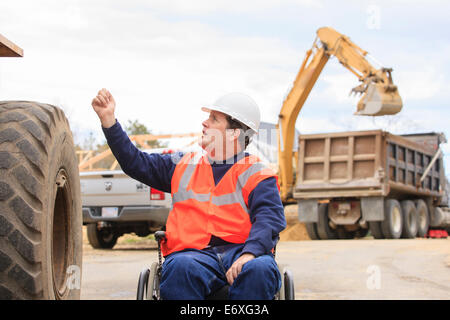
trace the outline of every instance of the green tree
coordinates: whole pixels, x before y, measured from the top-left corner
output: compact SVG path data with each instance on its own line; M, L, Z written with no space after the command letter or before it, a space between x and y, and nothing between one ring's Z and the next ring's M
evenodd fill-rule
M152 133L145 125L141 123L136 119L135 121L128 120L127 124L123 127L128 135L135 135L152 134ZM162 148L167 147L167 144L157 140L153 140L147 142L148 145L153 148ZM138 147L139 148L143 147L136 143L137 148Z

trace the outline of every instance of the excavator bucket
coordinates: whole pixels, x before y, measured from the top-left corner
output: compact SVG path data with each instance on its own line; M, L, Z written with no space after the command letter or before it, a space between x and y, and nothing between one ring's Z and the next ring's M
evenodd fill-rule
M357 112L355 112L355 115L377 116L392 115L397 113L401 110L403 105L402 100L395 85L389 84L387 85L383 83L370 83L367 87L362 97L357 105Z

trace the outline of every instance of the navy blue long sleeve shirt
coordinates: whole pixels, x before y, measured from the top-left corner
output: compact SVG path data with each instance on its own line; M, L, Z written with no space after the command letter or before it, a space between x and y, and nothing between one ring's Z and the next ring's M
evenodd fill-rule
M134 146L122 128L119 122L117 121L111 128L102 128L110 148L124 172L130 177L158 190L170 193L172 176L178 161L183 155L182 153L168 154L164 155L156 154L150 154L141 151ZM279 233L286 227L286 223L283 206L280 198L275 178L271 177L260 182L249 195L248 202L248 206L250 214L250 220L252 225L249 236L245 243L242 253L250 253L257 257L270 252L277 242ZM233 163L219 163L211 162L214 179L216 185L231 167ZM216 239L215 243L221 243L220 239Z

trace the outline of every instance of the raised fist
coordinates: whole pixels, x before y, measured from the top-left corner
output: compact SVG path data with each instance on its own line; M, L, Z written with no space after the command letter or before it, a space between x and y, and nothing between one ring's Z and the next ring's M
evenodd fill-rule
M109 91L104 88L99 91L97 95L92 101L92 106L94 110L97 114L100 120L103 127L108 128L114 125L116 121L114 113L115 109L115 101L113 97Z

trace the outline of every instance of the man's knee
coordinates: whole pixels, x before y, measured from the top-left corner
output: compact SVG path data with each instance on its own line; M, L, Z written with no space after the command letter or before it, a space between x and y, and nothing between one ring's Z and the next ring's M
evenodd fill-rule
M175 272L179 276L184 275L188 275L198 269L199 263L195 257L195 255L190 252L180 252L182 253L177 253L166 260L163 266L163 274L169 274Z
M251 273L259 276L276 275L278 272L278 268L275 261L272 257L267 255L268 256L261 256L247 262L243 267L243 271L251 272Z
M198 282L199 275L195 273L198 272L199 264L193 255L188 252L181 252L167 258L163 265L160 287L160 291L162 299L200 299L202 295Z
M274 259L270 256L260 256L246 263L230 289L230 299L272 299L281 285L281 277Z
M215 286L216 275L214 270L217 268L215 260L206 254L196 251L188 251L176 253L166 258L163 267L160 287L162 299L203 299L209 292L211 286Z

